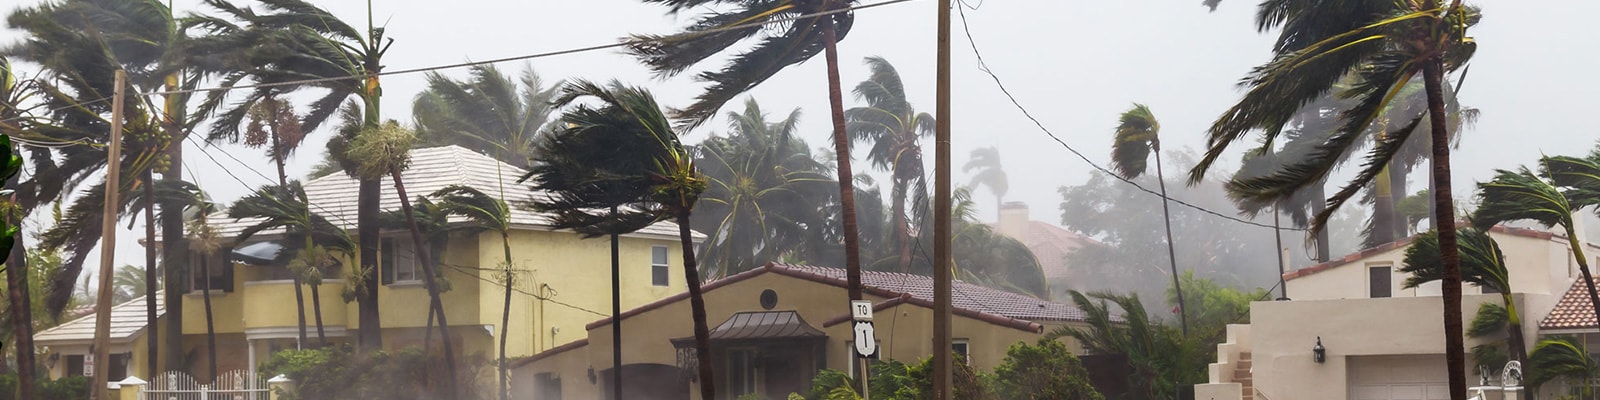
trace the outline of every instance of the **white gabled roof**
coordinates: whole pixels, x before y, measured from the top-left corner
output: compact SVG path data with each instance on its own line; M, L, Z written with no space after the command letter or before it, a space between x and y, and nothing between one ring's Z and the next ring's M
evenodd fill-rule
M511 221L514 227L525 229L543 229L549 225L548 217L528 209L527 204L539 195L526 184L516 182L527 171L461 147L453 145L412 150L410 167L402 173L408 197L414 199L419 196L425 196L451 185L467 185L492 195L499 193L502 188L512 212ZM320 214L337 226L351 230L356 229L359 182L343 173L334 173L305 183L306 194L314 212ZM215 223L223 237L233 237L245 228L256 223L256 219L232 219L221 213L208 218ZM385 177L382 181L381 210L400 210L400 202L391 178ZM661 222L640 230L638 234L653 235L676 238L679 234L677 225L669 222ZM705 236L697 232L693 234L696 240L703 240ZM269 231L262 234L277 233Z
M132 343L147 327L147 312L144 297L142 296L112 307L110 311L110 341L115 344ZM93 341L97 315L93 313L34 334L34 341L36 346L79 344L87 344ZM165 314L164 297L159 291L156 300L156 314L158 318Z

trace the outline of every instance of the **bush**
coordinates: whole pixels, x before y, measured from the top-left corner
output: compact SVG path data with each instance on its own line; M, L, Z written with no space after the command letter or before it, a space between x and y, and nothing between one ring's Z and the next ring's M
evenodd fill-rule
M932 358L928 357L915 366L895 361L874 362L869 368L871 372L869 389L873 399L911 400L932 399ZM822 370L814 380L812 389L804 398L808 400L859 400L860 396L854 389L854 380L842 372L835 370ZM983 377L957 358L954 374L954 398L966 400L981 400L993 398L983 381Z
M1068 351L1062 342L1041 338L1035 346L1022 343L1013 344L1008 350L1006 359L995 370L995 385L1002 398L1013 399L1103 400L1103 396L1093 388L1079 359Z
M422 349L414 347L393 351L380 351L372 353L358 353L350 345L307 350L288 350L275 353L270 361L261 366L260 371L265 376L283 375L295 382L295 393L282 393L285 400L327 400L432 399L443 398L478 399L476 383L477 369L487 365L479 356L474 362L460 362L457 381L458 389L462 392L457 396L447 396L444 380L446 375L442 358L425 356Z
M42 378L36 383L37 387L35 393L38 400L78 400L88 398L90 381L83 377L67 377L59 380L50 380ZM0 400L15 400L19 382L15 374L0 375Z

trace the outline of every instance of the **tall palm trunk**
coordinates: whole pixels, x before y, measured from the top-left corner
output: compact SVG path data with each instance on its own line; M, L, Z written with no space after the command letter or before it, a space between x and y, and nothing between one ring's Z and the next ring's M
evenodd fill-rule
M1393 242L1397 239L1394 233L1394 222L1397 218L1395 211L1395 204L1391 185L1393 172L1393 167L1385 167L1374 180L1374 210L1368 239L1365 247L1370 248Z
M1168 197L1165 187L1164 175L1160 152L1160 145L1159 138L1151 141L1156 162L1158 182L1162 197L1162 203L1165 231L1169 256L1169 264L1171 271L1174 290L1177 299L1181 331L1186 337L1188 333L1187 322L1187 309L1184 303L1184 298L1180 282L1178 270L1176 264L1175 250L1170 222L1171 221Z
M26 260L26 253L23 241L25 236L19 234L5 264L7 290L12 317L13 347L17 359L18 393L20 399L33 399L37 365L35 361L32 326L31 298L28 282L29 267ZM21 230L22 222L17 213L9 212L5 216L13 226Z
M207 344L208 370L210 379L213 383L217 378L217 365L216 356L217 350L212 303L210 293L212 282L208 264L210 254L201 255L202 265L200 269L203 282L202 291L202 295L206 322L207 340Z
M1315 233L1314 239L1316 247L1316 262L1321 263L1328 262L1331 258L1331 235L1328 229L1321 229ZM1313 200L1311 204L1313 215L1319 215L1326 210L1326 204L1325 181L1319 181L1317 184L1313 185L1311 195Z
M361 276L363 289L358 297L360 346L366 351L375 351L382 348L379 298L379 248L381 239L378 219L381 212L381 179L363 179L359 181L358 202L358 233L359 263L364 272ZM367 78L365 92L362 97L364 104L364 128L370 129L378 126L380 122L379 79L375 74ZM383 68L377 59L368 59L363 67L374 74ZM402 203L409 204L409 199L402 194ZM370 0L368 6L370 15Z
M698 372L702 399L716 399L714 382L709 329L706 320L705 302L702 296L701 285L697 267L690 225L690 211L679 211L676 222L679 227L681 250L683 254L683 266L690 296L695 338Z
M157 282L156 273L157 255L155 247L156 239L156 222L154 210L155 202L153 170L146 170L144 175L145 217L145 230L146 240L145 244L146 264L144 269L145 281L145 294L146 318L148 330L145 334L147 349L147 368L146 375L153 376L159 372L158 368L159 340L153 339L160 337L157 324L156 303Z
M1445 339L1449 392L1452 400L1465 400L1467 383L1466 376L1461 298L1462 292L1460 258L1456 231L1453 227L1455 219L1454 210L1452 206L1448 122L1445 113L1445 104L1442 93L1443 67L1441 60L1435 58L1424 62L1423 75L1427 92L1434 164L1432 173L1438 189L1433 193L1436 206L1436 219L1444 229L1437 229L1444 272L1442 283ZM1590 283L1591 300L1595 299L1593 284L1585 268L1585 280Z
M898 249L898 263L899 271L903 273L911 273L910 268L912 256L909 223L905 213L905 200L909 184L897 177L891 194L893 223L896 230L896 238Z
M504 251L505 285L503 311L499 344L498 371L500 400L509 400L509 393L506 357L507 340L509 336L509 317L511 313L512 293L514 282L512 263L513 258L509 241L509 231L501 229L502 242Z
M329 346L325 332L320 304L320 281L316 284L309 284L310 289L316 332L318 339L318 347L324 347ZM314 266L309 268L317 269L318 267Z
M297 316L297 347L304 348L308 342L307 323L305 309L305 305L303 283L303 273L293 273L292 281L294 288Z
M439 325L442 338L442 344L448 375L447 381L448 395L455 396L458 392L456 387L459 376L456 372L456 364L451 342L452 338L446 315L443 310L439 287L436 278L443 275L438 273L430 253L427 241L422 235L416 222L412 205L404 187L401 172L398 168L392 168L390 173L404 214L409 226L416 249L414 253L420 260L426 274L423 280L430 297L430 306L437 315Z
M178 365L182 365L185 358L183 339L184 292L188 290L189 246L186 237L182 210L187 206L183 199L174 198L162 202L161 207L165 212L161 216L161 236L165 241L162 248L162 273L164 277L165 313L166 325L164 330L167 334L163 343L167 370L176 370ZM183 178L182 171L183 142L187 133L182 131L177 124L181 116L173 115L177 110L178 98L173 95L167 95L163 126L169 140L168 155L171 164L163 174L163 181L181 182ZM169 77L166 87L170 91L176 89L176 77Z
M620 295L620 236L614 232L610 236L612 300L612 322L613 392L613 398L622 400L622 358L621 353L622 331ZM610 212L613 217L618 214L618 206L612 206Z
M851 168L851 158L849 146L849 139L846 134L844 110L842 103L842 93L838 63L836 28L830 17L829 21L823 29L828 80L829 97L833 124L833 135L840 189L841 218L843 223L847 278L847 290L851 300L862 300L859 240L853 184L854 178ZM826 9L831 9L833 1L829 0Z
M1573 256L1577 262L1587 289L1592 304L1600 304L1600 292L1597 292L1597 288L1585 253L1583 249L1585 245L1578 240L1574 226L1571 222L1563 225L1566 232L1569 246L1573 252ZM1596 309L1595 312L1598 318L1600 318L1600 309Z
M1399 160L1393 160L1390 164L1390 202L1392 209L1392 223L1390 227L1396 240L1410 236L1410 230L1408 218L1400 212L1399 208L1402 201L1408 196L1407 181L1407 172L1409 165L1403 163Z
M1520 316L1513 298L1509 291L1501 294L1507 313L1507 328L1508 334L1507 343L1509 352L1512 360L1519 361L1526 364L1528 355Z

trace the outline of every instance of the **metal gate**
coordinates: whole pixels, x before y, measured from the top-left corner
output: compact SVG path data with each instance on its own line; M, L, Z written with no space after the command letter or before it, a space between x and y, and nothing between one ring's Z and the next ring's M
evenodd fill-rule
M154 378L140 395L140 400L269 400L269 391L266 380L255 376L247 371L237 370L223 373L210 385L199 384L191 375L176 371L164 373Z

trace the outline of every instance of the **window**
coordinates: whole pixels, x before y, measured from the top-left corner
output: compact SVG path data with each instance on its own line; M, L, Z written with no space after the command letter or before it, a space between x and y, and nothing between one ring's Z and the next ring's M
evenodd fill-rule
M729 349L727 355L727 385L725 390L729 391L730 398L737 397L757 392L759 379L758 370L760 355L753 349Z
M665 246L652 246L652 261L651 265L652 279L653 286L669 286L669 273L668 248Z
M958 359L970 366L971 362L969 356L970 347L968 339L954 339L952 342L952 350Z
M562 398L561 389L561 379L552 373L540 373L535 376L534 384L535 388L535 394L534 398L539 399L559 400Z
M111 362L108 369L109 374L108 378L110 382L116 382L127 378L127 363L130 357L123 354L114 353L109 355ZM67 365L66 376L91 376L93 372L88 369L92 368L92 364L85 363L86 355L69 355L66 357Z
M382 273L382 282L385 284L421 282L423 268L416 253L412 238L408 236L384 238L380 246L380 254L379 267ZM441 259L441 254L444 248L442 242L435 242L430 247L430 256L437 263Z
M845 346L847 352L845 358L850 360L848 370L849 376L856 377L859 366L858 358L855 352L854 341L846 341ZM870 364L881 360L881 356L885 350L881 340L875 340L878 344L877 352L868 358Z
M205 271L209 273L209 286L201 270L197 268L190 272L190 291L198 292L208 287L214 292L229 292L233 290L232 283L233 281L231 263L226 255L231 252L217 252L219 254L203 257L198 253L189 253L191 265L204 265Z
M1370 286L1369 290L1370 298L1387 298L1392 296L1392 267L1387 265L1369 267L1369 282Z

